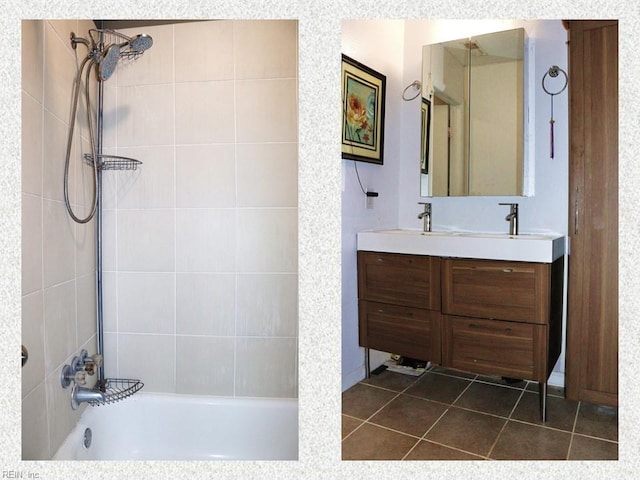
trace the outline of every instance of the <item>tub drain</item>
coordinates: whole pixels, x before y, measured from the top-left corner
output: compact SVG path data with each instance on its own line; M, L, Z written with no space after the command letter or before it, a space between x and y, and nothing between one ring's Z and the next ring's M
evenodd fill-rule
M84 436L83 443L84 447L87 449L91 446L92 438L92 432L90 428L86 428L84 432Z

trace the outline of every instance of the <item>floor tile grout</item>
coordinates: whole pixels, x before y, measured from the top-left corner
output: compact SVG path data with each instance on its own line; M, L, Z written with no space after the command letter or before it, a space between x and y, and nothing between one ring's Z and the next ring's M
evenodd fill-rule
M415 443L405 452L401 459L406 461L409 456L414 452L423 441L446 448L487 460L492 460L491 456L508 426L509 422L536 427L569 435L570 437L565 459L569 460L574 444L574 439L580 437L603 441L612 445L619 445L618 441L590 434L576 433L580 411L583 406L582 402L578 402L570 429L566 429L514 418L515 413L525 398L525 394L540 394L533 390L529 390L529 380L522 386L505 385L482 378L478 375L472 376L459 376L431 369L404 387L395 388L360 382L363 385L392 393L392 397L364 420L350 415L343 414L344 416L362 422L342 439L342 443L366 424L384 429L403 436L415 439ZM452 407L472 413L490 416L505 421L486 455L466 451L456 447L427 439L428 434L435 428L450 411ZM373 418L403 395L446 407L440 415L427 429L425 433L420 436L376 423ZM520 391L515 402L507 415L499 415L471 408L456 405L475 383L513 390ZM452 402L444 402L420 396L409 391L430 377L428 375L438 375L468 382ZM565 399L564 396L549 394L550 397ZM525 408L528 412L531 406L528 401ZM567 406L569 413L573 406Z

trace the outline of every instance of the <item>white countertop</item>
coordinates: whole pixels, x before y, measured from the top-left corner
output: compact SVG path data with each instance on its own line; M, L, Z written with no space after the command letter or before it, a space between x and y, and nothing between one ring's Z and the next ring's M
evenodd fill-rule
M429 232L425 233L418 230L397 229L391 230L364 231L357 234L357 250L396 253L450 257L551 263L565 254L565 237L561 235L549 234L524 234L515 235L492 233L460 232Z

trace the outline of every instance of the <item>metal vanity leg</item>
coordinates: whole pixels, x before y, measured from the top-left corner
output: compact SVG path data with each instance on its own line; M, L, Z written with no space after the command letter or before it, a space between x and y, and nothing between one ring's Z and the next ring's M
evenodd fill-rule
M366 377L364 378L369 379L370 377L370 353L369 348L365 348L365 373Z
M541 420L543 423L546 422L546 411L547 389L547 382L539 382L539 394L540 408Z

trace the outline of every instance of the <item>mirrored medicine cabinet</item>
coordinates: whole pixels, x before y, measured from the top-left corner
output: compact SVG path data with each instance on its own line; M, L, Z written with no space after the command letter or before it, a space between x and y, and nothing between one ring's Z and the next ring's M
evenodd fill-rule
M525 154L525 30L519 28L424 46L422 52L421 156L420 161L421 196L524 196L523 185Z

